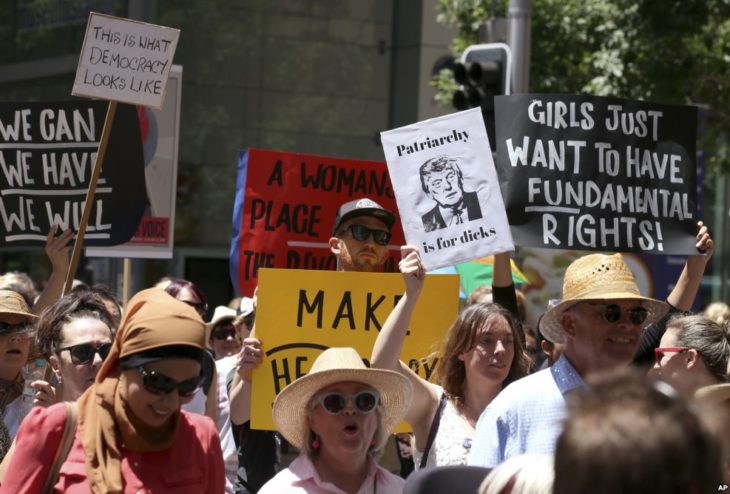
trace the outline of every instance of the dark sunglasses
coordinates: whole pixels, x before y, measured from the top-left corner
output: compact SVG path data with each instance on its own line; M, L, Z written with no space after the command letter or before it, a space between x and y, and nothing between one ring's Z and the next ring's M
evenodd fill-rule
M365 414L372 412L376 407L379 401L379 394L373 390L365 390L352 395L346 395L336 392L326 393L319 396L313 401L313 408L321 404L324 410L328 413L333 415L337 415L342 413L346 407L348 401L352 400L355 408L358 412Z
M603 320L609 323L615 323L621 320L623 314L623 310L618 304L609 304L604 307L601 313L601 316ZM629 319L633 325L641 325L648 318L648 312L646 308L639 306L627 309L629 315Z
M358 241L365 241L372 235L374 242L382 246L387 246L391 238L391 233L385 230L379 230L371 229L365 226L357 224L353 224L341 231L341 233L348 231L350 231L353 238Z
M0 322L0 335L21 332L25 332L28 328L26 322L16 323L12 324L4 322Z
M58 349L57 353L68 350L70 354L72 363L76 365L80 365L87 364L92 362L95 354L98 354L101 360L105 360L109 354L113 343L104 343L94 347L91 343L84 343L82 344L74 345Z
M156 371L147 372L141 365L138 369L142 376L144 389L153 395L165 395L177 390L179 396L185 398L192 396L198 390L202 383L203 379L202 375L179 382L163 374Z
M234 326L229 324L217 327L212 333L211 336L213 339L220 340L226 340L229 338L238 339L238 335L236 331Z
M664 357L668 353L682 353L687 351L691 348L685 347L661 347L654 350L655 356L655 360L657 364L660 364Z

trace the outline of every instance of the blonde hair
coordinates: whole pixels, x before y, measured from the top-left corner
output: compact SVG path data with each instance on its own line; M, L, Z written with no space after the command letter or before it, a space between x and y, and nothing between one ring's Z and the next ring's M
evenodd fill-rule
M723 302L714 302L708 305L704 311L704 315L718 324L723 325L730 320L730 306Z
M500 494L504 492L526 494L551 494L554 478L553 456L548 454L523 454L508 459L494 468L487 476L479 487L478 494Z

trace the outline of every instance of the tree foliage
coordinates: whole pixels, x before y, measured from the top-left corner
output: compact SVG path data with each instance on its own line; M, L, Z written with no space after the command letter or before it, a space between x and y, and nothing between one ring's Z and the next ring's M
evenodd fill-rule
M728 138L730 134L730 0L532 0L531 28L530 91L538 93L583 93L680 104L697 104L709 110L701 113L700 146L708 152L708 162L712 168L723 173L730 173L730 156ZM481 24L493 17L507 17L508 0L440 0L438 6L438 21L458 27L458 35L451 45L456 57L468 46L477 42L477 30ZM434 80L442 103L449 102L456 86L449 72L443 71Z

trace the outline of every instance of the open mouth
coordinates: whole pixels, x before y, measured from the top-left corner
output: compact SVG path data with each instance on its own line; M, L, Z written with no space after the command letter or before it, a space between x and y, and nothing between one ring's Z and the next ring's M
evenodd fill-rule
M357 425L353 424L349 424L343 428L346 434L355 434L359 431L359 427Z
M633 344L635 340L636 339L630 336L621 336L615 335L617 336L610 336L608 337L608 341L612 343L623 345Z

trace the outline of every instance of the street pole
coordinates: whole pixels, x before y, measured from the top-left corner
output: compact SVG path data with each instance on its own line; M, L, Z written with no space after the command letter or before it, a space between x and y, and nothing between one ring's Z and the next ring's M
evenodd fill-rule
M508 43L512 52L512 93L524 93L529 92L529 75L531 19L531 0L510 0L508 15Z

